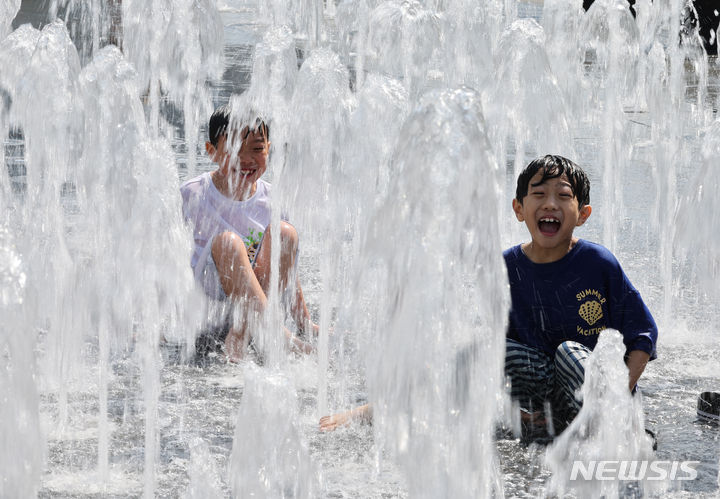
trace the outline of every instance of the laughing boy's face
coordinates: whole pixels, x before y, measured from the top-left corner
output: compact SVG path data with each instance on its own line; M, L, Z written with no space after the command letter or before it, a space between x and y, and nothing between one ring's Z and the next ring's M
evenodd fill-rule
M267 160L269 149L269 143L264 134L259 130L253 131L245 128L239 132L230 133L230 141L222 137L218 144L218 150L226 157L222 165L227 170L225 174L229 176L236 188L241 189L250 187L263 175L267 167Z
M590 214L591 210L590 206L579 207L577 198L574 194L566 175L548 179L541 183L544 171L540 170L530 180L527 194L523 199L521 203L513 199L513 209L519 221L524 221L531 235L533 252L540 251L544 258L551 257L556 260L562 258L570 249L574 229L584 223Z

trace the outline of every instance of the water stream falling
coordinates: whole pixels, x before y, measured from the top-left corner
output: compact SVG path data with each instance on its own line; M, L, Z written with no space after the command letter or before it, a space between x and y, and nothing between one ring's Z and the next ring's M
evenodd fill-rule
M634 17L623 0L597 0L586 13L579 0L341 0L53 0L5 0L0 6L0 323L0 497L249 497L524 497L570 493L578 497L717 496L720 431L694 417L697 393L720 390L720 348L715 325L720 314L717 188L720 184L719 68L694 31L680 32L684 4L679 0L636 0ZM641 380L642 399L627 395L621 345L611 331L601 336L584 391L586 406L571 427L548 450L495 434L498 424L511 422L502 372L509 295L501 250L529 238L509 209L517 173L531 158L548 152L569 156L588 169L593 216L576 234L611 248L661 326L658 356ZM193 361L195 336L205 327L205 298L195 286L190 268L191 235L181 216L180 182L214 168L203 149L211 109L228 102L245 112L251 109L270 121L272 146L266 179L273 184L273 224L286 217L300 232L298 274L319 332L316 353L304 358L286 354L278 337L286 297L271 286L268 309L257 331L258 356L237 364ZM698 477L691 481L573 481L567 478L573 459L654 459L669 461L698 461ZM355 423L327 434L317 430L319 416L371 402L374 424ZM642 426L658 434L658 452L649 450Z
M577 417L547 451L547 463L553 473L549 489L561 496L571 487L583 497L617 497L621 496L620 479L583 481L572 483L572 469L567 464L577 461L588 462L605 460L610 458L628 461L650 461L652 457L651 442L643 430L643 418L640 397L632 397L627 389L627 369L622 360L625 350L621 336L617 331L609 330L601 335L593 355L588 361L585 382L582 389L583 407ZM662 491L665 485L640 478L639 487L646 493L653 493L658 489ZM613 414L612 424L607 424L606 414ZM632 476L641 476L636 471Z

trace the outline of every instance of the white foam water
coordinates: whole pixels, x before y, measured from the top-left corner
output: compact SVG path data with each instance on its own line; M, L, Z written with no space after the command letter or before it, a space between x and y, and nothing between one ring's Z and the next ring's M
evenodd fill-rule
M549 486L549 492L563 496L566 492L571 491L583 497L620 497L626 484L619 475L615 476L608 472L608 480L597 479L595 474L589 479L573 477L573 470L578 462L584 466L601 461L615 461L640 462L653 459L652 443L644 431L644 421L640 395L632 397L627 386L628 370L623 361L625 349L620 332L612 330L606 330L601 333L596 346L585 367L585 381L582 388L583 407L571 424L546 450L545 461L553 474ZM644 493L656 493L666 489L667 485L641 480Z
M299 417L296 394L292 384L284 374L263 371L252 365L248 365L244 372L243 402L236 420L232 454L228 466L229 483L234 497L316 497L320 489L317 471L298 427Z

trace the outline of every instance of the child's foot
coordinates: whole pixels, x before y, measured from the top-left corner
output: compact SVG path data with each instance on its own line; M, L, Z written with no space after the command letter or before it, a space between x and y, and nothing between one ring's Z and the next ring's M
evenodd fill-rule
M546 422L545 415L544 411L529 412L521 409L520 414L522 423L529 426L546 426Z
M224 351L226 360L231 363L237 363L242 361L245 357L247 353L249 344L249 335L235 329L231 329L225 338ZM304 341L295 336L286 328L284 328L284 333L287 341L287 345L292 352L299 354L310 354L315 352L315 348L311 344Z
M245 333L232 329L228 333L225 339L225 355L228 362L233 363L239 363L245 356L247 350L249 339Z
M521 429L522 431L521 440L526 443L530 443L532 442L544 444L553 439L549 434L547 420L544 411L529 412L521 409Z

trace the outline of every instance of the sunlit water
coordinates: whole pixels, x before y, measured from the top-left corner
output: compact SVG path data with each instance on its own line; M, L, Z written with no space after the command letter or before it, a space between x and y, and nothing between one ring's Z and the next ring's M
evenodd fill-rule
M509 211L516 172L534 155L557 151L576 159L591 175L593 216L577 235L611 247L661 325L658 355L642 379L644 421L658 436L657 460L700 460L696 481L655 484L581 484L575 494L717 496L720 430L695 418L695 401L701 391L720 390L720 347L715 326L718 314L718 188L717 69L686 41L681 52L669 27L676 24L680 6L638 1L638 21L608 0L583 17L574 2L519 3L490 1L477 11L475 2L344 2L325 12L317 2L218 2L196 2L214 16L164 16L142 6L177 6L176 12L190 12L185 2L125 1L127 52L94 49L110 40L112 31L102 24L114 16L90 1L69 17L70 35L59 22L40 31L13 30L0 9L1 129L7 136L0 186L0 293L3 321L2 427L2 496L66 496L307 497L426 497L535 496L572 489L562 478L566 456L600 454L606 447L640 459L644 455L635 432L611 432L617 422L639 417L611 387L603 390L579 421L592 421L603 441L568 437L550 451L506 438L493 442L494 421L505 409L499 374L507 300L500 249L528 237ZM314 319L321 324L320 353L307 359L275 357L233 365L187 362L187 346L201 324L186 266L190 244L179 217L178 182L214 167L201 151L208 110L240 92L273 115L273 155L267 177L301 235L300 276ZM326 435L316 430L319 416L370 401L377 405L375 426L354 425ZM454 375L458 352L475 342L481 346L468 374L473 395L463 398ZM621 375L611 370L592 385L616 387ZM25 5L20 15L37 23L44 18ZM155 347L163 334L171 345Z

